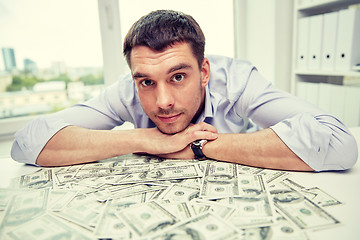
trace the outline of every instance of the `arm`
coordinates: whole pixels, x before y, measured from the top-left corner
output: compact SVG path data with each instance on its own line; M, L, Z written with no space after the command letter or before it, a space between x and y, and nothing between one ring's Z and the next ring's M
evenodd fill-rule
M218 134L218 138L205 144L202 152L209 158L233 163L237 163L257 167L285 170L308 171L312 171L314 170L310 167L289 149L275 133L271 128L251 133ZM158 155L166 158L192 158L194 157L193 153L189 147L186 147L183 151L167 154Z
M16 133L11 152L12 158L19 162L30 164L46 166L59 166L89 162L129 153L141 153L156 154L174 152L184 148L191 142L198 138L215 139L216 135L209 132L216 133L216 129L210 125L202 124L189 127L181 133L173 135L164 135L155 128L150 129L110 130L121 125L126 121L130 121L141 127L148 127L149 120L144 117L141 106L136 97L136 91L131 76L128 75L111 86L107 87L100 95L82 104L78 104L58 112L40 117L32 121Z
M145 153L154 155L164 153L176 152L184 148L191 142L199 138L203 139L214 140L217 136L215 128L207 124L202 123L197 125L191 126L179 133L174 135L167 135L162 133L155 128L143 129L121 130L91 130L74 126L69 126L64 128L55 134L48 142L42 150L37 159L36 164L43 166L59 166L76 164L95 161L116 156L132 153Z
M265 129L256 132L243 134L219 134L218 139L208 142L204 147L204 153L207 157L229 162L238 163L251 166L275 169L305 171L312 171L314 170L310 167L289 149L275 133L272 129Z
M348 130L340 121L312 105L302 100L275 88L255 71L253 71L248 81L246 88L235 105L236 111L240 116L248 117L264 129L260 131L252 133L219 134L218 140L207 143L204 147L204 153L207 157L219 160L245 164L257 167L291 170L309 171L340 170L351 168L357 160L357 146L354 138ZM192 152L187 148L183 151L167 156L173 158L193 158Z

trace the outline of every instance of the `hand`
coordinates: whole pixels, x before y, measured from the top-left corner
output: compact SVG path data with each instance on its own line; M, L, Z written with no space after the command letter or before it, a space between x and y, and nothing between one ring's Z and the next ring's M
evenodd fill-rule
M194 159L194 154L193 152L190 148L190 144L183 149L177 152L170 153L166 154L161 154L155 155L158 157L168 159Z
M216 128L209 124L203 122L196 124L192 124L182 131L178 133L171 135L165 134L161 132L156 128L148 129L141 129L145 141L143 144L144 152L148 154L160 156L182 156L185 158L192 158L193 156L190 149L187 149L190 143L196 140L200 139L215 140L218 136ZM183 158L181 157L175 157L178 158Z

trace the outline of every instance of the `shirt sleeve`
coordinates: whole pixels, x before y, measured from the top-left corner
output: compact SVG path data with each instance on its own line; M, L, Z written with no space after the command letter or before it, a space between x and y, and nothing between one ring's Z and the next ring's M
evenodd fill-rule
M343 170L351 168L356 163L358 154L357 145L355 139L345 125L335 117L323 111L317 107L299 98L288 93L275 88L270 82L266 80L254 69L250 74L246 87L239 99L237 105L239 111L247 117L263 128L271 128L290 149L315 171L334 170Z
M42 116L33 120L22 129L15 133L15 139L11 151L11 155L13 159L19 162L35 165L38 156L46 144L57 132L66 127L71 125L83 127L89 129L107 130L123 124L126 121L131 121L131 116L126 107L127 101L132 101L134 96L131 93L133 89L125 88L122 82L126 82L126 79L121 79L116 83L104 89L99 96L95 97L84 103L76 105L55 113ZM126 91L127 96L121 97L122 91Z

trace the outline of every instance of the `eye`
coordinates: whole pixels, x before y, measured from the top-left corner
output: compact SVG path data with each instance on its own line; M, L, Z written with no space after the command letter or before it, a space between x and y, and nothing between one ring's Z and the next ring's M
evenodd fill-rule
M171 80L175 82L179 82L183 80L185 76L182 74L177 74L173 76Z
M154 84L155 83L151 80L147 79L148 80L144 80L140 82L141 85L146 87Z

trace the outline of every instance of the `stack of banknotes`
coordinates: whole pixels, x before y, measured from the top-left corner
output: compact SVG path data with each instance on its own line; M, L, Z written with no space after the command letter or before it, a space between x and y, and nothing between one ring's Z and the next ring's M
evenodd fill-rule
M93 163L66 167L42 168L33 173L14 178L9 188L0 188L0 239L147 239L151 240L170 239L235 239L239 240L252 239L287 239L296 240L309 239L307 232L336 226L341 222L327 212L326 208L342 203L320 189L315 187L305 187L293 181L289 172L258 168L210 160L166 160L149 156L126 155Z

